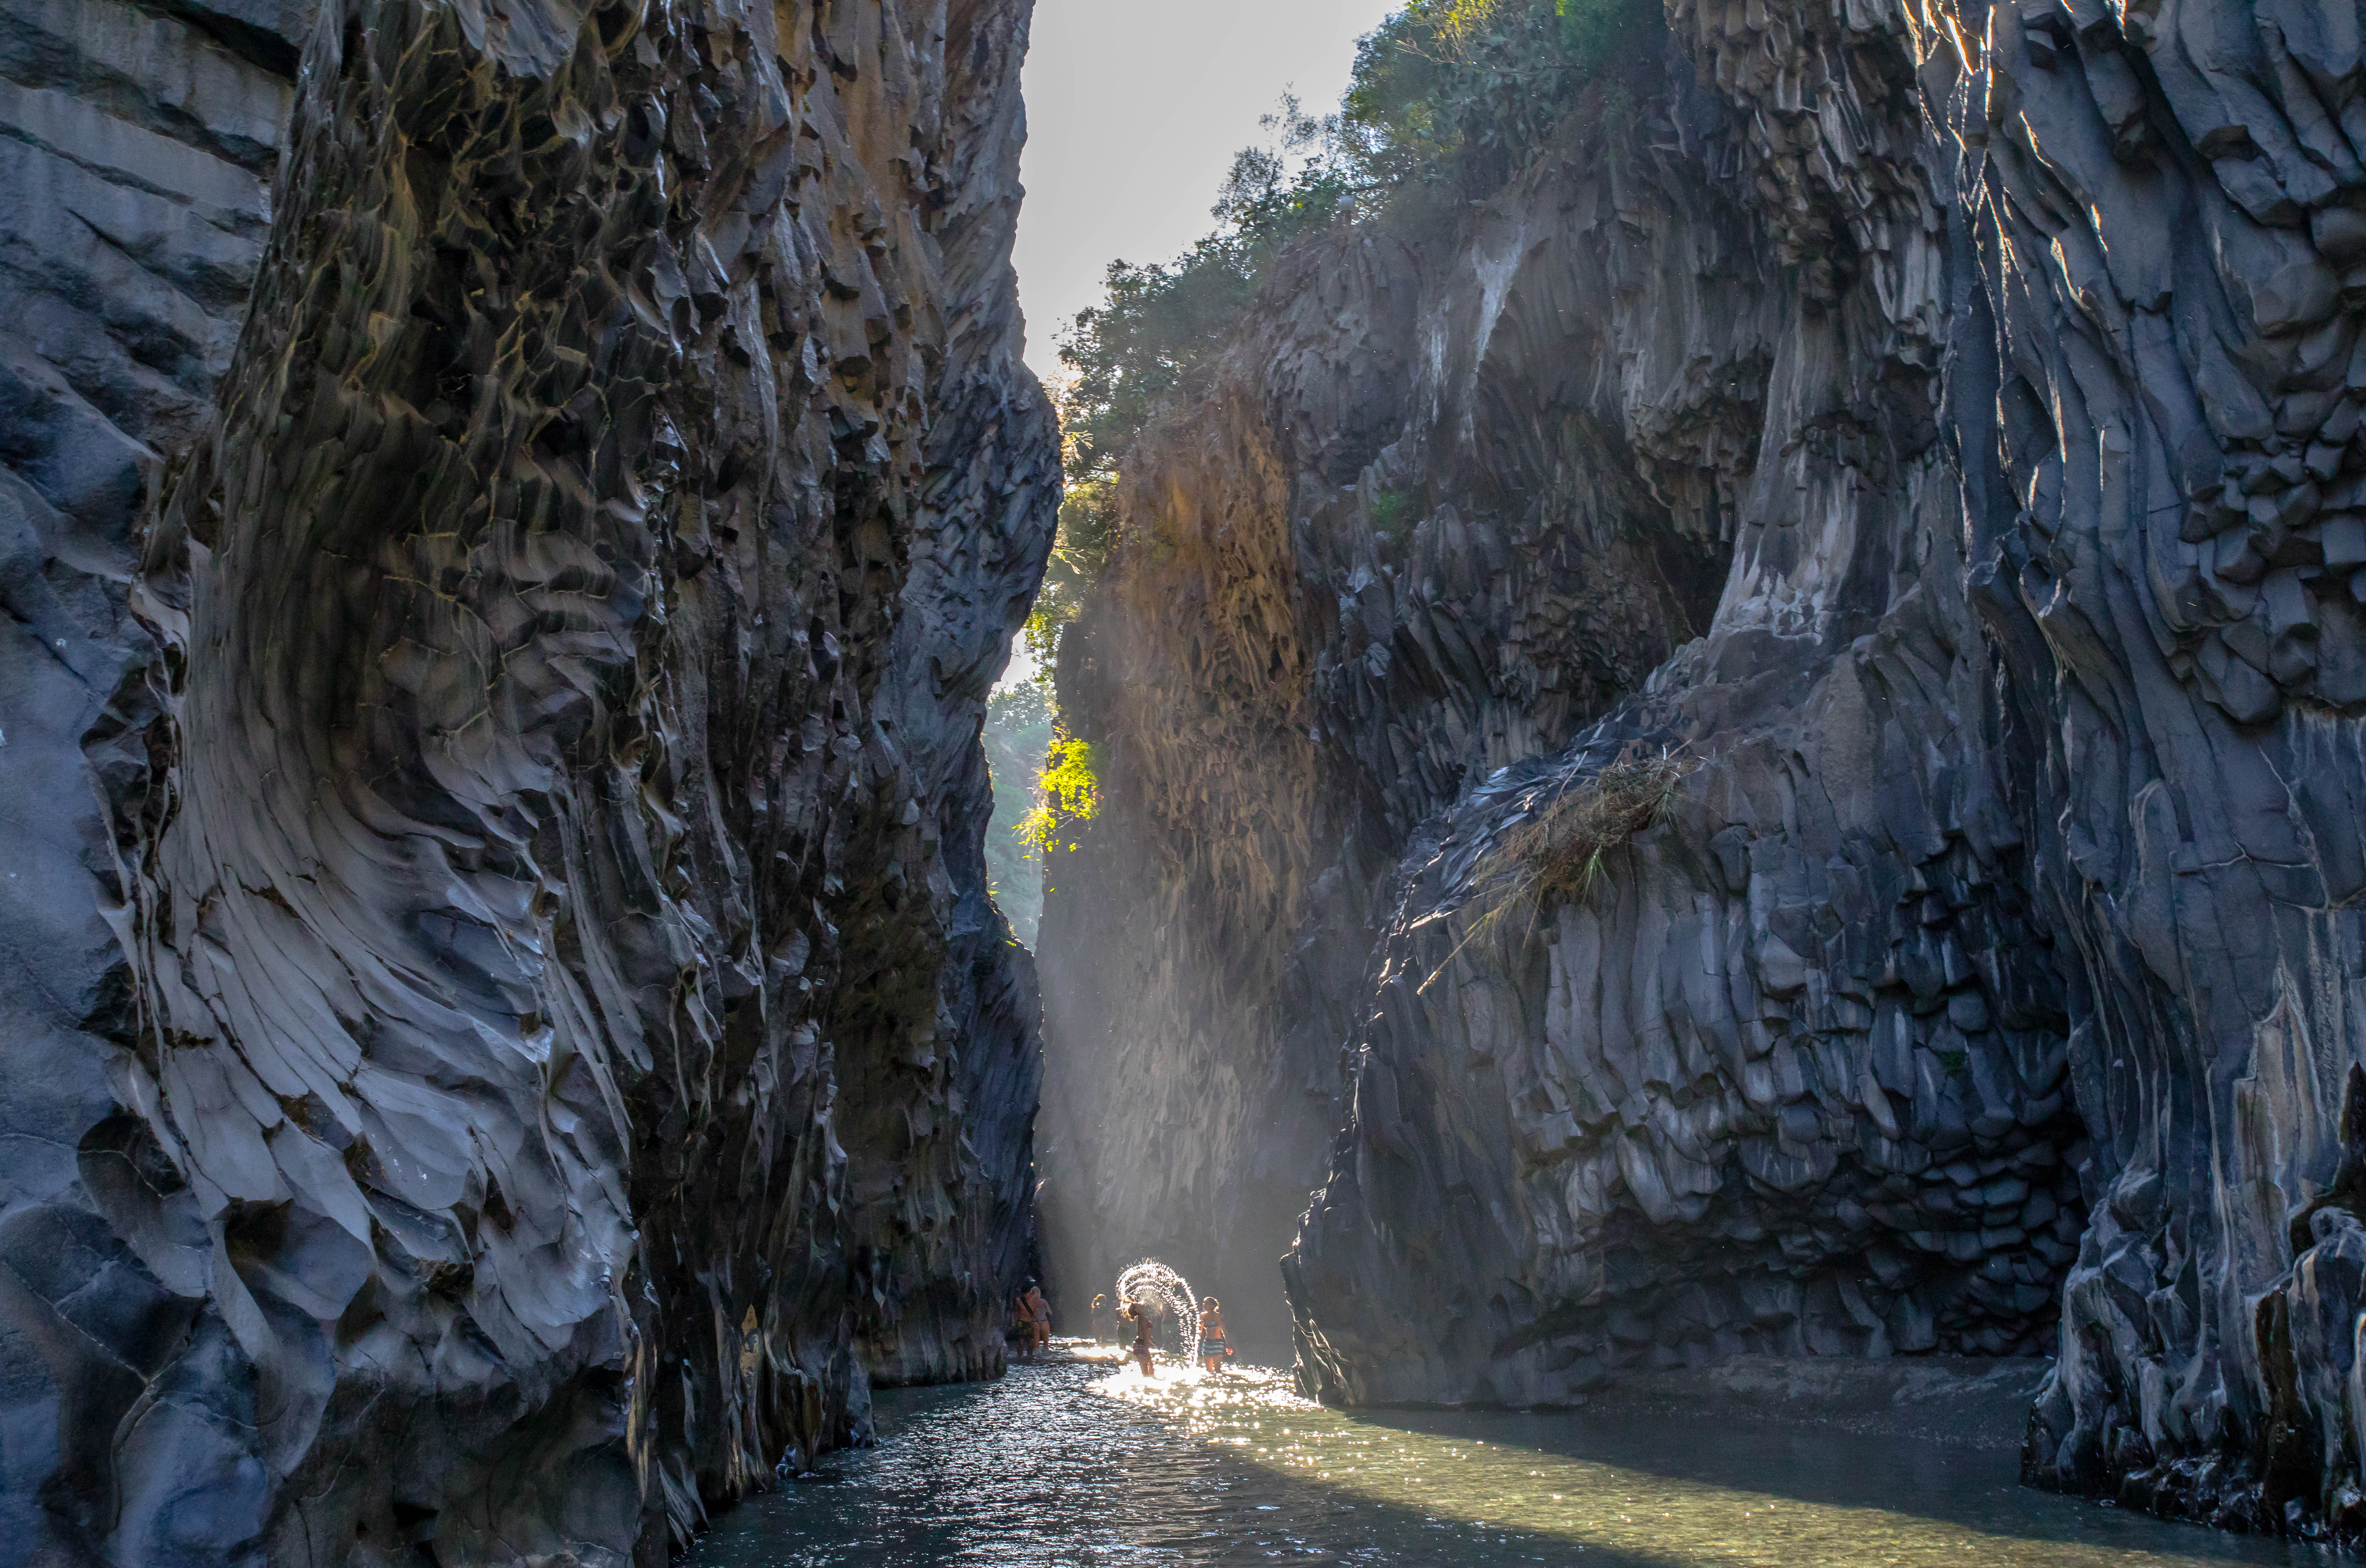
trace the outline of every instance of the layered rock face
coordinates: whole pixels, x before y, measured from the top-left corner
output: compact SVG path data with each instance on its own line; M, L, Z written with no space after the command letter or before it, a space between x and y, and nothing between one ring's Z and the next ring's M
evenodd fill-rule
M276 20L197 8L185 25L73 6L11 39L19 147L50 159L60 207L10 233L14 626L5 704L11 953L6 1241L10 1540L28 1561L659 1562L713 1504L866 1428L871 1384L998 1371L1002 1303L1031 1247L1032 976L986 895L981 705L1042 568L1058 482L1048 407L1022 367L1010 270L1024 3L833 6L330 0L310 37L275 195L263 197L296 58Z
M1289 1270L1312 1380L1348 1399L1569 1400L1616 1369L1734 1353L2031 1352L2046 1341L2079 1228L2081 1131L2063 1092L2067 1021L2044 922L2034 919L2000 719L1983 712L1984 649L1966 593L1965 487L1942 434L1961 389L1944 377L1948 231L1920 163L1902 61L1842 53L1824 94L1853 105L1836 164L1853 189L1823 188L1730 105L1673 96L1665 131L1606 153L1648 197L1591 203L1592 236L1538 245L1524 258L1536 273L1607 243L1628 283L1571 292L1608 302L1610 351L1593 418L1626 438L1679 528L1733 520L1726 591L1705 631L1570 748L1495 772L1415 836L1390 898L1343 1140ZM1682 780L1661 824L1606 852L1590 897L1502 908L1484 875L1515 831L1640 755ZM1799 193L1803 209L1701 232L1719 206L1703 169L1738 168ZM1407 1320L1380 1281L1410 1276L1447 1305L1443 1322ZM1651 246L1741 262L1668 266Z
M1569 354L1599 347L1594 321L1561 322L1549 304L1473 290L1426 301L1418 259L1386 236L1342 232L1297 255L1223 367L1208 404L1153 429L1128 466L1122 506L1144 535L1059 652L1062 717L1106 755L1106 808L1048 854L1042 939L1049 1074L1045 1116L1047 1232L1069 1293L1150 1251L1223 1299L1234 1331L1278 1345L1289 1332L1273 1275L1334 1130L1340 1041L1351 1025L1371 898L1405 833L1452 796L1466 773L1559 742L1672 649L1706 609L1719 540L1674 526L1640 480L1601 458L1584 412L1516 426L1465 419L1473 404L1548 398ZM1421 527L1432 428L1460 468ZM1451 359L1424 367L1414 344L1454 333ZM1492 259L1509 274L1523 243L1507 231ZM1554 281L1575 291L1609 286L1600 272Z
M1121 565L1062 658L1063 701L1109 755L1107 801L1047 902L1048 1135L1085 1146L1080 1196L1048 1195L1067 1257L1128 1247L1103 1215L1214 1252L1252 1178L1316 1187L1285 1269L1304 1376L1342 1400L1562 1402L1620 1370L1728 1353L2055 1352L2027 1449L2032 1478L2248 1528L2359 1530L2360 1233L2366 1105L2341 1111L2358 1046L2360 706L2352 680L2365 455L2350 364L2366 305L2361 44L2352 19L2287 5L1676 4L1664 69L1437 244L1350 299L1287 278L1246 325L1215 400L1134 454ZM1523 832L1583 804L1645 759L1676 780L1657 822L1609 846L1577 895L1508 908L1491 893ZM1193 1100L1228 1113L1226 1137L1145 1158L1156 1117ZM1358 231L1313 268L1335 290L1386 243ZM1110 1086L1065 1104L1068 1074Z

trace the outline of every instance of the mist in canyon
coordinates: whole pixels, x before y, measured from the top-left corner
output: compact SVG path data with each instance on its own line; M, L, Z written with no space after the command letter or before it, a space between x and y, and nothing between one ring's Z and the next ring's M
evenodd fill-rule
M2260 1532L2348 1540L2363 1531L2354 1199L2366 1114L2359 975L2360 85L2357 19L2270 4L1418 7L1421 114L1391 117L1385 61L1274 194L1320 200L1319 222L1261 263L1254 302L1143 423L1121 458L1092 470L1074 451L1122 401L1087 386L1071 451L1061 556L1087 526L1105 541L1088 586L1066 592L1054 686L1062 722L1098 764L1095 808L1067 829L1040 946L1046 1063L1041 1224L1055 1275L1086 1282L1145 1242L1259 1334L1290 1334L1301 1387L1358 1405L1576 1406L1624 1380L1741 1358L1995 1357L2052 1363L2030 1410L2024 1478L2152 1511Z
M1058 1425L1086 1385L1073 1359L986 1404L900 1391L1004 1378L1013 1294L1042 1278L1068 1330L1126 1265L1154 1256L1223 1303L1235 1341L1273 1362L1206 1431L1245 1443L1277 1411L1344 1445L1408 1407L1549 1448L1563 1415L1741 1367L1747 1389L1972 1390L2028 1483L2259 1536L2366 1544L2366 19L2298 0L1428 0L1340 22L1344 97L1290 98L1202 190L1147 192L1189 220L1156 254L1073 243L1098 292L1021 320L1018 273L1030 0L0 0L0 1562L659 1564L753 1492L808 1521L852 1518L781 1484L920 1410ZM1183 1404L1100 1403L1212 1453Z

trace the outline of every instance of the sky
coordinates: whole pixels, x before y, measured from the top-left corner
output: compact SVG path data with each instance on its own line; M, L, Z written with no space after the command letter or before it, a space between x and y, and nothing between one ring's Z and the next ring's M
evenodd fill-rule
M1313 112L1331 111L1347 85L1358 39L1401 6L1403 0L1037 0L1023 82L1030 130L1021 170L1025 194L1015 250L1029 362L1047 380L1057 368L1055 335L1076 312L1098 301L1107 265L1115 258L1136 264L1170 259L1216 226L1209 209L1238 148L1271 140L1257 122L1290 90ZM1033 678L1032 663L1021 643L1001 683Z
M1043 376L1056 368L1055 333L1080 310L1096 303L1110 259L1138 264L1169 259L1215 226L1209 210L1235 150L1268 139L1256 123L1289 89L1316 113L1332 110L1347 83L1357 40L1402 4L1402 0L1037 0L1024 84L1030 132L1021 168L1025 193L1014 256L1028 328L1028 361Z

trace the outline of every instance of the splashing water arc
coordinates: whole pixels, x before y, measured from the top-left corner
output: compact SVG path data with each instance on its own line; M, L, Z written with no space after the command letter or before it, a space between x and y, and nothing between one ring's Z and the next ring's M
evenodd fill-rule
M1155 1259L1143 1259L1124 1269L1116 1280L1116 1299L1121 1303L1143 1299L1173 1317L1181 1344L1180 1357L1188 1363L1196 1346L1198 1297L1183 1276Z

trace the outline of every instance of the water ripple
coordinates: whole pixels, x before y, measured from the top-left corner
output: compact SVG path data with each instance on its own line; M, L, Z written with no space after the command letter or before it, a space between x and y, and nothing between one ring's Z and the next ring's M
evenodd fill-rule
M1334 1411L1298 1398L1286 1373L1256 1367L1211 1377L1165 1367L1156 1380L1098 1359L1017 1369L1002 1382L883 1394L878 1448L834 1457L821 1472L729 1512L690 1557L690 1568L882 1568L885 1565L1398 1564L1450 1562L1459 1568L1546 1562L1618 1568L2161 1568L2216 1562L2295 1563L2330 1561L2314 1548L2220 1535L2019 1488L2011 1453L1746 1422L1557 1414Z

